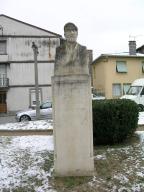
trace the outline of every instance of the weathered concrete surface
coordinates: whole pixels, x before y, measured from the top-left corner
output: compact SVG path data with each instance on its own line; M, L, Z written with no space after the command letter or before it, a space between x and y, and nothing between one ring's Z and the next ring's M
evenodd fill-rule
M56 53L56 61L54 70L54 74L57 76L70 75L76 74L75 75L87 74L87 75L89 74L88 59L88 52L85 46L81 46L80 44L76 43L68 43L67 41L63 41L60 47L57 48Z
M78 34L78 29L76 25L72 23L67 23L64 27L64 35L66 39L61 41L60 46L56 48L56 53L54 71L54 76L52 79L53 110L54 130L54 151L55 157L54 162L55 174L58 176L85 176L92 175L94 170L93 149L92 111L91 90L91 79L90 79L88 62L89 62L88 52L85 46L80 45L76 42Z
M90 83L91 83L89 75L72 75L70 76L55 76L53 79L53 107L54 115L53 113L54 121L54 131L55 159L54 163L55 173L58 176L85 176L92 175L94 170L93 151L93 145L92 122L92 107L91 92Z

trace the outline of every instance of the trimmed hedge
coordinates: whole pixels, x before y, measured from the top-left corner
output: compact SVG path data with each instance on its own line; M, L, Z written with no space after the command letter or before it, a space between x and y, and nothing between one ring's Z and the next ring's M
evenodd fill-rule
M138 119L138 108L137 104L133 101L126 99L113 99L109 100L102 100L96 101L98 100L93 101L93 131L94 145L99 144L112 144L119 143L125 140L127 137L132 135L135 131L137 127Z

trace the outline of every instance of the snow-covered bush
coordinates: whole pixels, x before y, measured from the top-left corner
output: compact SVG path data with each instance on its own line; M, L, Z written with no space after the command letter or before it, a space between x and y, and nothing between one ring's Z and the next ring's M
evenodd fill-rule
M94 141L94 145L99 144L110 144L119 143L125 140L127 137L132 135L135 131L137 127L138 119L138 107L136 103L130 100L126 99L112 99L110 100L105 100L93 101L93 129Z

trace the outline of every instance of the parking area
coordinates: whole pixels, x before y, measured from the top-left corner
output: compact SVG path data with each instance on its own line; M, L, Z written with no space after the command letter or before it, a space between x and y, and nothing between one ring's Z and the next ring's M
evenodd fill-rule
M1 136L24 136L37 135L41 135L45 136L49 135L53 135L53 130L52 121L50 120L40 120L36 121L22 122L20 123L15 121L15 116L9 115L1 115L0 118L0 143L1 141Z
M16 116L10 115L0 115L0 124L11 123L12 123L16 122L15 117Z

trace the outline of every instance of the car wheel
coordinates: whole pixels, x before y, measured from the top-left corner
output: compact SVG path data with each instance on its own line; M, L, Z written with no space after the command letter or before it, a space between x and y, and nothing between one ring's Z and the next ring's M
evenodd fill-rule
M30 121L31 120L29 116L27 115L22 115L20 118L20 122Z
M140 112L144 111L144 106L142 105L138 105L139 112Z

